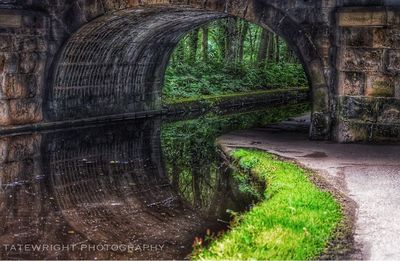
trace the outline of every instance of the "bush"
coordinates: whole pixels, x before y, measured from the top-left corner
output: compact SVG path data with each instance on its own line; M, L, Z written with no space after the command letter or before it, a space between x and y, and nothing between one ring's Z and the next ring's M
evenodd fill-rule
M208 64L200 63L191 66L185 63L173 67L169 66L166 72L165 83L163 91L164 97L168 99L175 98L186 98L207 95L218 95L231 93L252 91L262 89L286 88L293 87L305 87L308 83L302 67L300 64L291 63L267 64L263 67L257 67L249 65L239 65L227 66L221 63L211 63Z

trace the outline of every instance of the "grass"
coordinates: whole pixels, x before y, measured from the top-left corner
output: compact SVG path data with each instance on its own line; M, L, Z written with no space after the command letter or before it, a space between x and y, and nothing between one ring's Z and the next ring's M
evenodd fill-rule
M163 102L168 105L170 104L185 103L210 100L210 101L214 100L218 100L226 98L236 98L252 96L272 94L279 93L287 91L305 91L309 89L305 87L297 87L295 88L283 88L268 90L258 90L241 92L233 93L228 93L215 95L202 95L190 97L164 97Z
M237 149L230 154L243 175L254 175L258 178L265 180L267 185L264 193L265 199L249 211L236 217L230 230L207 246L198 248L193 257L195 259L235 259L246 260L250 259L265 260L269 259L280 260L303 260L315 258L323 251L334 232L342 217L341 208L332 195L317 188L308 178L309 173L293 163L281 161L275 156L262 151L247 149Z

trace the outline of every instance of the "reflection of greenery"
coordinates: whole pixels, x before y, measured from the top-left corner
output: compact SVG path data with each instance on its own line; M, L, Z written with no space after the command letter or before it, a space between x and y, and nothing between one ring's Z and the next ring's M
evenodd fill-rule
M235 259L244 260L251 259L302 260L314 258L322 252L342 216L339 205L329 193L319 190L307 177L307 172L293 163L285 162L270 154L261 151L246 149L240 149L233 152L232 156L236 161L237 165L246 169L251 168L251 174L265 180L268 184L264 193L266 200L255 206L250 211L239 216L238 220L230 231L212 243L205 249L201 250L197 249L195 258L202 259Z
M260 182L257 179L257 182L254 182L249 175L244 175L238 171L234 171L232 175L234 182L239 185L238 186L239 191L244 194L247 195L251 196L258 201L262 199L262 194L260 190L260 184L264 189L264 184Z
M217 116L207 115L197 119L169 123L165 123L162 128L161 134L163 153L167 171L173 185L187 201L198 207L212 207L213 196L218 185L219 175L219 157L214 143L216 138L220 135L231 130L242 129L246 128L264 126L269 123L277 122L300 113L307 111L309 108L308 104L302 104L259 111L223 116ZM245 191L246 186L242 187Z

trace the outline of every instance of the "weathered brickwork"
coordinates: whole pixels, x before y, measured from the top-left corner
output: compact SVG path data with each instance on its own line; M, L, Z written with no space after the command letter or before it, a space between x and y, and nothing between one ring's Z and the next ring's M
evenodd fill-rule
M395 99L400 97L398 74L400 70L400 14L397 10L400 2L389 0L331 0L313 1L297 0L249 0L190 0L71 0L46 1L40 0L0 0L0 125L4 127L35 123L93 118L145 111L160 111L161 91L165 69L169 56L175 45L183 35L196 26L227 15L233 15L271 29L285 39L298 55L308 76L312 90L313 116L310 137L318 139L335 139L341 141L365 140L351 133L352 127L344 116L347 109L342 101L344 97L370 97L378 99ZM380 112L393 118L395 114L392 107L389 112ZM390 125L386 119L386 126Z
M0 84L0 110L2 113L0 119L0 125L14 125L41 122L43 120L42 109L43 91L43 87L45 83L45 65L47 58L47 53L48 49L46 36L47 32L47 19L45 15L40 13L10 10L0 10Z
M344 141L371 140L385 140L384 134L396 135L400 118L399 85L400 47L400 25L399 21L400 11L394 8L354 8L341 10L337 15L338 21L338 79L339 96L338 125L337 140ZM399 136L388 136L387 139L399 139Z

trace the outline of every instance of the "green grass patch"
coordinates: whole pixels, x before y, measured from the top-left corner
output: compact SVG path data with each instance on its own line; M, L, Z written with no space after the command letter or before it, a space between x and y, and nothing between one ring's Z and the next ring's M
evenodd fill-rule
M302 87L291 88L283 88L268 90L259 90L242 92L234 93L230 93L214 95L202 95L184 98L180 97L169 97L167 96L163 98L163 103L168 105L172 104L183 103L188 103L202 101L216 102L220 101L224 99L239 98L243 98L254 96L266 95L277 94L290 91L306 91L310 88Z
M308 177L310 173L291 162L285 162L270 154L259 150L243 149L236 149L231 155L237 165L244 175L254 175L258 178L266 181L267 186L264 195L265 199L248 212L235 217L230 230L204 248L202 247L195 249L193 259L251 259L264 260L268 259L281 260L303 260L315 258L322 252L333 235L335 229L342 218L341 207L330 193L322 191L311 182Z

